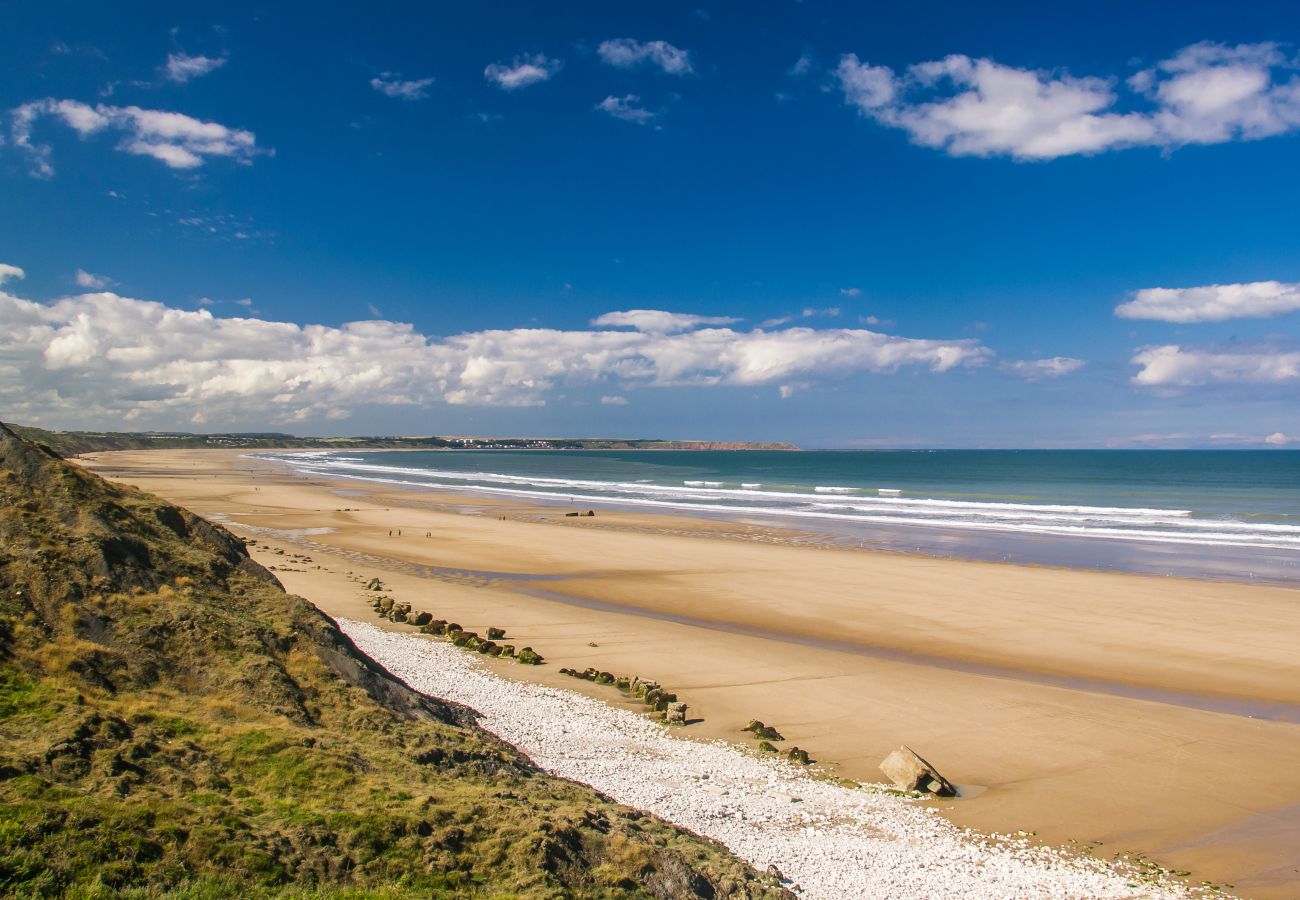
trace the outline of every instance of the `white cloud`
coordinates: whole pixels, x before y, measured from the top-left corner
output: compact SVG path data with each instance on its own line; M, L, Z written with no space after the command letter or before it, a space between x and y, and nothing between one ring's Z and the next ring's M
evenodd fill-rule
M787 71L788 76L800 77L809 73L812 69L814 65L814 61L811 55L808 51L804 51L796 61Z
M563 66L563 60L551 59L542 54L516 56L509 64L495 63L488 65L484 71L484 76L503 90L514 90L548 80L558 73Z
M769 319L760 323L762 328L772 328L787 324L798 319L804 319L818 317L838 317L842 311L837 307L819 308L805 308L798 313Z
M958 54L911 66L901 76L888 67L867 65L854 54L843 55L835 72L846 101L865 116L906 131L915 143L942 149L954 156L1010 156L1031 161L1139 146L1172 147L1257 139L1300 129L1300 82L1294 74L1300 66L1271 44L1228 46L1206 42L1188 47L1127 80L1132 95L1122 102L1113 79L1020 68ZM1119 113L1119 107L1145 101L1147 109Z
M1045 359L1009 361L1001 364L1000 368L1009 373L1031 381L1054 379L1076 372L1086 365L1086 360L1066 357L1054 357Z
M195 78L206 75L225 65L227 59L223 57L214 58L201 55L192 56L182 53L169 54L163 68L163 73L168 80L178 83L185 83Z
M108 130L114 130L122 133L117 149L123 152L153 157L171 168L188 169L202 166L207 157L223 157L247 164L257 154L267 152L257 148L255 135L250 131L230 128L214 122L207 122L176 112L143 109L136 106L119 107L100 104L93 107L78 101L46 98L21 105L10 112L10 131L12 143L28 154L32 166L31 174L37 177L51 177L54 172L50 146L32 143L32 130L39 117L48 116L60 120L84 138Z
M1212 384L1281 384L1300 381L1300 352L1290 352L1268 348L1223 350L1202 348L1184 348L1177 344L1142 348L1132 359L1133 364L1141 367L1132 380L1139 385L1163 387L1185 387Z
M842 288L838 291L841 295L849 297L859 297L862 293L861 289L857 287L849 287L847 288Z
M642 332L658 334L674 333L693 329L703 325L727 325L742 321L734 317L708 316L668 312L669 311L636 309L606 313L592 320L590 324L597 327L630 327Z
M1281 432L1276 432L1264 438L1264 443L1274 446L1282 446L1292 441L1288 436Z
M975 341L908 340L863 330L794 328L778 332L742 331L718 327L672 333L597 329L570 331L540 328L479 331L432 339L409 325L385 321L353 322L337 327L269 321L253 317L217 318L208 309L186 310L105 293L67 297L47 304L32 302L0 291L0 405L11 417L107 425L129 416L162 427L201 417L237 426L254 409L265 411L266 420L287 422L345 416L355 409L380 405L428 407L435 404L542 405L556 390L583 385L781 385L919 366L936 372L983 363L990 353Z
M379 76L372 78L369 83L377 91L391 98L412 101L428 98L427 88L434 83L435 79L431 77L413 80L403 80L399 73L389 72L382 72Z
M605 63L620 68L632 68L647 64L654 65L667 74L678 75L688 75L694 71L688 52L661 40L641 42L628 38L605 40L597 47L597 53Z
M21 268L13 265L0 263L0 285L11 279L24 279L26 272Z
M82 269L77 269L75 276L75 283L80 287L96 290L101 290L109 286L113 281L105 276L96 275L88 272Z
M658 113L646 109L640 105L640 96L633 94L628 94L621 98L613 96L608 96L596 105L596 109L604 112L615 118L644 126L657 117Z
M1300 310L1300 284L1274 281L1262 281L1252 283L1220 284L1179 289L1151 288L1135 291L1134 299L1116 307L1115 314L1122 318L1155 320L1177 323L1214 322L1237 318L1266 318Z
M628 401L625 397L617 395L605 395L600 398L600 402L602 405L613 406L624 406L628 405Z

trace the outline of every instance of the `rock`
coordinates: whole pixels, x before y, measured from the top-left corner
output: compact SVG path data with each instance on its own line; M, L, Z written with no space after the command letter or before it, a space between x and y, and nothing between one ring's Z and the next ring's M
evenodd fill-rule
M407 622L407 613L400 610L396 610L392 613L391 620L396 623L403 623Z
M489 627L487 630L487 638L494 641L503 639L505 635L505 630L497 627Z
M445 632L450 635L451 632L456 631L458 632L463 630L459 624L453 622L447 624L445 628Z
M416 614L412 617L408 615L408 621L413 625L419 627L429 624L432 620L432 614L423 611Z
M777 748L765 739L758 744L758 750L765 752L776 752Z
M621 691L625 692L629 690L631 682L626 676L619 676L615 681L615 686Z
M445 633L448 624L446 620L434 619L429 625L433 632L438 634Z
M926 791L937 796L948 797L956 795L956 790L934 767L907 746L903 746L887 755L878 768L896 785L903 790Z
M576 512L571 512L565 513L565 517L576 517L580 516L580 513L575 511Z
M379 608L381 612L388 613L394 608L394 602L392 598L387 596L379 598Z
M612 673L601 671L596 676L594 680L597 684L606 685L612 684L615 682L615 678Z
M473 649L482 654L491 654L495 649L497 655L499 655L499 645L492 641L488 640L480 643Z
M525 647L520 650L517 655L517 659L521 664L530 665L541 665L545 659L541 655L537 653L530 647Z
M687 704L683 702L673 702L668 704L665 713L665 721L669 724L685 724L686 718Z
M806 765L810 764L809 756L807 752L796 746L790 748L787 752L787 757L791 762Z
M595 681L599 674L599 670L589 667L581 673L581 677L590 681Z
M767 725L758 720L751 720L743 730L753 733L757 737L767 741L780 741L785 740L783 736L775 727Z
M515 649L514 645L507 644L501 646L501 651L500 656L507 657L515 657Z

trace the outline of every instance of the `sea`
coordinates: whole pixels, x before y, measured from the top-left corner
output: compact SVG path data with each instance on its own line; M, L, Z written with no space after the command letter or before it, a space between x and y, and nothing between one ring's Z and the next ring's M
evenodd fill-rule
M727 451L468 450L464 451L338 451L256 454L284 462L305 475L366 480L424 491L450 491L583 509L686 513L750 524L794 527L821 540L841 545L954 558L1300 585L1300 451L1132 450Z

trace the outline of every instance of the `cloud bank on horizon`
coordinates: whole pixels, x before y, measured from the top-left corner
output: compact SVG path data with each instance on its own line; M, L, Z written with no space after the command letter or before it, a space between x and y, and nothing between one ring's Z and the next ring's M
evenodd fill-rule
M44 305L0 291L0 398L9 414L43 419L55 413L82 421L226 421L251 404L266 410L275 422L346 418L361 405L429 407L436 404L512 406L543 405L556 388L597 384L617 388L783 385L785 381L840 378L859 373L891 374L904 367L920 367L936 373L984 364L993 353L976 341L905 338L859 329L795 329L739 331L725 326L735 319L641 310L608 313L595 319L593 331L528 328L489 330L433 339L408 324L379 320L349 322L339 327L213 316L209 309L183 310L107 292L74 295ZM21 268L0 266L0 278L22 276ZM621 394L605 394L602 405L626 404Z

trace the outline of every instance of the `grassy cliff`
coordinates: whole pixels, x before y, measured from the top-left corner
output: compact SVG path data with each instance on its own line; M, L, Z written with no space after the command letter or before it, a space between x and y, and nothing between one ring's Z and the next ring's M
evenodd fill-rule
M110 484L0 426L0 895L71 896L555 896L758 897L783 893L716 845L605 799L589 789L543 775L521 754L476 726L473 711L415 694L359 652L326 615L283 589L232 534L156 497Z

